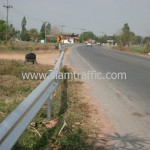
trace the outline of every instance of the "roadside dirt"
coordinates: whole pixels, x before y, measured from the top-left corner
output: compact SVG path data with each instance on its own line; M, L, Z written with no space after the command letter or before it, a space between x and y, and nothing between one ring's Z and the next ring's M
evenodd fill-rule
M113 125L109 120L106 115L106 113L104 109L100 106L94 98L89 95L91 89L90 85L87 84L82 81L79 82L83 82L82 87L81 95L83 96L82 103L83 101L84 106L86 106L87 110L87 122L86 127L87 125L90 129L91 134L89 135L91 138L92 142L97 148L98 149L102 149L107 150L108 148L109 142L107 136L109 135L115 130ZM73 47L67 49L64 61L65 66L66 65L69 67L70 71L74 71L74 68L71 66L69 66L68 65L67 61L67 57L68 57Z
M74 46L67 48L65 52L65 56L63 62L63 64L68 66L67 62L67 58L70 54L71 51L73 47ZM72 68L70 65L69 68Z
M111 133L113 130L113 125L110 123L105 114L105 112L101 106L95 102L97 101L95 100L88 94L90 90L90 86L84 83L83 84L83 89L81 92L81 93L83 96L83 103L88 107L87 114L88 114L87 118L87 123L86 125L90 127L91 131L91 135L89 135L94 145L99 148L106 148L107 146L108 141L107 140L105 137L106 135ZM39 50L34 52L37 56L37 62L41 64L45 64L54 65L55 61L58 57L59 55L59 51L55 51ZM0 59L19 60L25 61L25 54L21 53L8 53L0 52ZM66 65L67 56L70 54L72 47L67 49L65 54L64 63ZM73 69L70 65L69 67L72 71Z
M32 51L35 53L37 57L37 63L43 64L54 65L55 61L58 57L59 55L59 51L51 51L43 50L39 50L37 51ZM17 53L13 52L15 53L8 53L0 52L0 59L16 60L20 60L24 61L25 59L25 53L21 53L15 52Z
M52 50L49 50L45 49L47 50L43 50L31 51L36 54L37 59L37 63L50 65L54 65L55 63L55 59L56 61L58 57L60 53L59 54L59 50L55 50L55 52L52 48ZM0 51L0 59L16 60L20 60L25 61L25 57L26 53L24 52L8 52ZM68 48L65 53L64 62L65 65L66 63L65 64L66 60L67 57L70 53L71 48Z
M91 134L90 136L94 145L98 148L108 149L107 148L107 146L109 141L107 139L107 135L114 131L114 128L110 121L108 119L104 110L96 101L93 97L89 96L88 92L89 93L91 89L91 87L90 86L84 83L83 85L83 89L82 93L84 97L83 102L84 100L84 102L88 108L88 112L87 113L89 114L88 119L87 126L89 126L91 130Z

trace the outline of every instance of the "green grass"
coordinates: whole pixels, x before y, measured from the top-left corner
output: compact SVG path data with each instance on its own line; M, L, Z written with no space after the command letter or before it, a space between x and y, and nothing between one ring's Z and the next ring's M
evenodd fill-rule
M132 45L131 47L130 45L130 50L134 52L141 53L148 53L146 47L147 46L137 45Z
M117 50L132 52L135 53L146 54L150 52L150 48L145 45L132 45L129 47L125 47L121 45L116 46L118 47L112 47Z
M104 148L96 148L92 143L92 139L88 136L91 132L89 126L87 126L88 112L88 107L86 103L82 101L84 98L80 93L83 83L79 81L73 80L66 80L61 81L53 97L52 116L52 120L57 118L57 124L53 128L49 129L44 126L42 122L46 117L46 104L42 107L40 111L19 139L13 148L13 150L51 150L55 148L57 150L59 149L64 150L91 150L98 149L102 150ZM45 66L37 64L35 65L30 64L26 64L20 61L12 61L0 60L0 83L1 81L0 88L0 115L1 121L30 93L41 81L39 80L22 80L20 73L23 71L26 72L47 72L48 69L50 69L50 66ZM58 134L64 123L65 121L67 124L63 130L60 135ZM61 70L64 72L68 72L68 68L65 67Z

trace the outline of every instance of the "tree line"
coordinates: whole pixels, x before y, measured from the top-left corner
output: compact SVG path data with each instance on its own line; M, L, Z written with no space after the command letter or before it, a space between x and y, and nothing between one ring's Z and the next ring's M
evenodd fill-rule
M97 37L99 36L94 35L94 33L90 31L83 32L80 37L80 41L82 42L88 40L88 39L92 39L99 42L103 43L107 43L109 39L110 40L113 40L113 43L115 43L119 44L123 46L129 46L133 44L138 44L136 45L145 44L149 44L150 42L150 38L149 36L145 37L143 37L139 35L135 35L135 33L131 31L130 27L129 27L128 23L125 23L121 30L119 34L114 34L113 36L109 36L105 34L106 35L101 36Z
M5 20L0 20L0 41L4 41L6 38L6 26L8 30L7 37L7 39L10 40L10 39L15 40L15 39L23 41L38 41L42 39L45 39L45 35L51 35L49 34L56 36L59 34L60 34L59 28L55 27L52 27L50 23L44 22L43 23L39 32L36 28L32 28L28 30L27 29L26 27L27 23L26 17L23 17L21 24L21 31L14 28L13 24L7 25ZM139 35L135 35L135 33L131 31L130 27L129 27L128 23L125 23L121 30L122 31L118 34L115 34L112 36L105 35L101 36L96 36L93 32L89 31L83 32L80 36L80 42L83 42L89 39L92 39L99 42L103 43L107 43L108 40L113 40L113 43L116 43L125 46L129 46L133 44L138 44L138 45L142 44L146 44L149 45L150 43L150 38L149 36L145 37L143 37Z
M51 27L51 24L46 22L43 22L43 23L40 30L39 32L36 28L32 28L28 30L26 27L27 23L26 17L23 17L21 24L21 30L18 30L14 28L13 24L8 25L7 26L6 21L2 20L0 20L0 41L5 41L6 37L6 26L8 30L7 37L7 39L10 40L10 39L15 40L15 39L23 41L38 41L42 39L45 39L45 35L50 35L50 32L54 34L57 34L59 31L60 30L56 27Z

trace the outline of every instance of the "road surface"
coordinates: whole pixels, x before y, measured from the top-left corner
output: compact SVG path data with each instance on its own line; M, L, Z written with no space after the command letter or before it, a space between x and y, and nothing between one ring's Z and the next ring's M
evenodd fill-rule
M115 132L107 136L108 140L111 141L110 148L115 150L119 149L140 150L150 150L150 58L133 54L113 50L99 46L87 47L84 45L80 45L75 47L74 47L67 60L68 64L74 67L77 72L83 72L87 73L88 71L93 70L103 73L103 77L108 72L126 72L126 79L107 80L93 79L85 79L84 81L88 83L92 87L91 94L96 100L104 109L109 119L115 127Z

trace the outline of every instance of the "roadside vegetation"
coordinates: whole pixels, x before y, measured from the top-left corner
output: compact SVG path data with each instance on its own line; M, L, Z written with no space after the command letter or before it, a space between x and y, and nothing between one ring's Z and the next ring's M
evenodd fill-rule
M2 121L10 112L12 110L37 86L40 82L39 80L23 80L22 77L21 73L24 72L42 72L46 73L47 70L53 67L51 66L43 66L39 64L37 65L32 65L29 63L25 63L21 61L17 61L11 60L13 61L4 60L0 60L0 84L0 121Z
M146 54L150 53L150 46L148 42L147 44L143 45L132 45L129 47L130 51L134 52L135 53L139 53Z
M28 22L25 16L23 18L20 24L21 24L21 30L18 30L14 28L13 23L8 26L6 26L6 22L4 20L0 20L0 50L4 51L8 49L13 51L17 50L28 51L28 50L49 49L50 44L48 43L54 43L57 45L52 45L57 49L58 49L58 45L56 43L56 37L61 33L58 27L57 26L53 26L48 22L43 22L39 31L35 28L27 29L27 26ZM113 35L108 35L104 32L102 32L100 36L98 36L91 31L85 31L84 30L86 29L81 29L84 31L80 35L80 40L78 40L82 43L90 41L91 42L95 43L97 42L113 48L115 49L133 52L135 53L139 53L146 54L150 53L150 37L148 36L142 37L144 36L138 35L137 35L131 30L129 25L127 24L129 23L125 23L119 30L119 32ZM45 39L48 44L41 44L40 41L45 43ZM7 37L6 35L6 27L8 30Z
M27 23L26 17L23 17L23 18L20 24L21 24L21 30L16 29L13 25L14 24L7 25L7 23L3 20L0 19L0 44L3 40L5 43L12 40L13 41L20 41L35 42L39 42L41 40L45 40L45 35L49 35L50 33L54 36L51 40L51 41L52 43L56 43L56 37L59 33L60 34L59 28L55 26L51 27L51 24L46 22L43 22L42 26L41 24L41 28L39 32L36 28L32 28L28 29L26 28L28 21ZM47 38L46 41L49 42L50 40L50 39ZM6 27L8 32L7 31L7 36L6 33Z
M132 31L131 30L128 24L129 23L125 23L123 27L118 35L114 35L111 37L107 37L106 35L101 39L104 40L106 43L106 39L109 46L110 45L112 48L120 50L128 51L132 52L137 53L147 54L150 53L150 37L144 37L137 35Z
M33 51L44 50L50 50L55 51L53 50L58 50L58 48L57 44L47 43L46 44L35 42L22 42L24 41L20 42L22 41L18 42L10 41L6 43L5 42L1 42L0 47L0 52L7 53L8 51L8 53L12 52L12 53L16 52L14 53L18 52L20 53L21 51L21 53Z
M148 54L150 51L150 47L149 47L146 45L132 45L128 47L129 46L125 47L121 45L116 45L118 46L111 46L111 48L122 51L125 51L135 53L144 54Z
M89 31L87 31L83 32L80 36L80 42L90 42L94 43L96 42L100 43L104 46L110 47L115 49L118 50L127 51L137 53L146 54L150 53L150 37L148 36L142 37L144 36L137 35L131 30L129 25L127 24L129 23L125 23L118 33L113 35L108 35L104 32L103 31L101 36L96 36L93 32Z
M92 150L97 149L101 150L105 148L102 147L95 147L93 143L93 138L89 138L92 133L92 129L93 125L92 126L88 125L87 121L88 121L90 115L88 110L89 108L88 104L84 102L85 97L81 94L82 88L83 83L78 80L66 80L68 79L60 81L59 87L53 96L52 117L50 122L44 121L46 117L46 103L42 108L36 117L31 123L13 148L15 150L19 149L20 150L43 150L75 150L79 149L80 150ZM16 61L0 60L0 67L1 65L0 74L0 122L22 101L42 80L22 80L21 72L47 72L47 70L52 68L52 66L40 65L39 64L33 65L29 63L26 64L20 61ZM65 72L72 71L66 67L63 67L62 71Z

